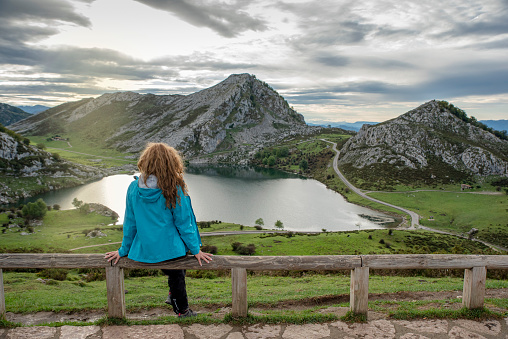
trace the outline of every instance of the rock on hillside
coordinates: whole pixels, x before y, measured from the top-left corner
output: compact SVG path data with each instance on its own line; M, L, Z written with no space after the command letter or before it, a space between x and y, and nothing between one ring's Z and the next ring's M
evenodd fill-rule
M458 118L437 101L431 101L396 118L374 126L365 126L343 146L339 163L345 170L354 172L357 177L384 177L403 180L409 178L426 180L435 179L442 181L455 181L476 175L481 176L497 175L508 176L508 141L503 140L488 132Z
M19 108L7 104L1 103L0 104L0 124L6 126L31 116L32 115L28 113Z
M248 74L232 75L220 83L210 88L188 95L144 95L128 92L105 94L95 99L88 99L55 107L12 126L14 130L27 135L46 135L52 133L58 133L80 138L127 152L138 152L150 141L165 142L175 147L189 156L199 156L221 151L229 151L245 149L253 150L291 135L310 133L316 129L305 125L303 116L295 112L280 95L265 83Z
M60 159L58 155L54 155L29 145L28 139L24 139L20 136L2 127L0 131L0 174L2 178L0 181L0 204L16 202L20 198L28 197L38 193L63 187L64 186L74 186L84 181L100 179L104 175L97 169L75 164ZM22 187L20 178L28 178L22 183L31 182L31 186ZM8 179L13 179L19 184L15 185L7 185L6 181L14 181Z

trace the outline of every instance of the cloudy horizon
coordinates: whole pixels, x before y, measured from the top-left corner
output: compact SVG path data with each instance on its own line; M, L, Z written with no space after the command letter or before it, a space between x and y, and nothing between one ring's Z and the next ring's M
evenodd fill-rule
M508 119L508 0L472 0L467 2L455 0L427 1L366 0L361 2L337 0L228 0L224 1L196 0L0 0L0 102L16 106L40 104L50 106L118 91L160 94L188 94L213 86L235 73L250 73L271 85L308 121L382 121L393 118L432 99L447 100L478 119Z

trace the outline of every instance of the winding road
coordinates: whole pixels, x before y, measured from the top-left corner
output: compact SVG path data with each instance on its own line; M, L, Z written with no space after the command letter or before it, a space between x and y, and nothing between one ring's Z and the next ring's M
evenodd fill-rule
M415 229L420 226L419 223L419 215L412 211L399 206L394 205L371 197L367 195L362 191L356 187L351 184L344 176L340 171L338 167L338 159L340 155L340 151L337 148L337 144L333 142L323 139L319 139L325 142L333 144L333 149L336 153L336 154L333 160L333 166L334 170L342 181L353 191L357 194L364 198L374 202L379 203L384 205L401 211L411 216L411 224L409 229Z

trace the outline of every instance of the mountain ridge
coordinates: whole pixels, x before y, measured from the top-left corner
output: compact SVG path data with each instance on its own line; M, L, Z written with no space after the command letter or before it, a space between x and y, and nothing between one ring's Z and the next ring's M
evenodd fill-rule
M160 95L125 92L105 94L97 98L91 98L61 105L50 109L11 126L16 132L28 135L64 134L70 132L97 144L127 152L139 152L148 141L162 141L174 146L188 156L201 158L215 152L236 152L244 157L248 153L288 136L311 133L321 128L307 126L302 115L293 110L284 99L268 85L249 74L234 74L216 85L189 95Z
M12 124L16 122L31 116L32 115L28 113L19 108L4 103L0 103L0 124L7 126Z

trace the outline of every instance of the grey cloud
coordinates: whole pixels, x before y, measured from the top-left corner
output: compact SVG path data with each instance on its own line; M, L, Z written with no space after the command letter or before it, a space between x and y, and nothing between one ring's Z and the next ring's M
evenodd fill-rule
M189 70L225 70L244 69L253 68L257 66L256 64L246 63L236 63L224 61L216 58L213 55L197 53L198 54L167 57L155 59L150 62L151 64L156 65L179 68Z
M328 55L319 55L313 58L315 62L317 62L326 66L335 67L340 67L345 66L349 64L349 58L340 56Z
M88 18L75 12L74 8L66 1L60 0L0 0L0 42L13 45L21 45L27 42L37 41L56 34L59 32L58 27L64 22L86 27L90 27L91 23Z
M12 21L13 20L26 21L29 23L35 23L46 22L54 20L67 22L82 26L89 27L91 24L90 20L86 17L75 12L73 7L66 1L58 0L46 0L42 1L38 0L2 0L0 3L0 20Z
M253 17L241 9L249 2L238 1L232 5L221 2L198 0L173 0L169 1L163 0L135 0L151 7L169 12L175 14L183 20L197 27L207 27L213 30L222 36L229 38L234 37L243 32L248 31L263 31L268 29L267 23L261 19Z
M37 84L17 85L13 86L7 85L0 85L0 90L2 94L21 95L25 96L28 95L44 96L55 97L61 97L63 98L71 96L75 94L88 95L95 95L102 94L107 91L105 89L91 86L81 86L63 85L56 83L51 84Z

